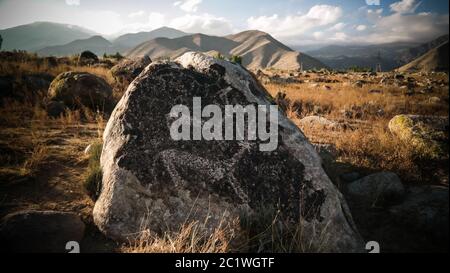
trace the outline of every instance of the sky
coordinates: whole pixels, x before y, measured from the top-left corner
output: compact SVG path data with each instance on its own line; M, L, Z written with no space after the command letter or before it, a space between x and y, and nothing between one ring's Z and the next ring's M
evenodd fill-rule
M76 0L0 0L0 29L7 28L39 21L48 21L82 26L110 38L121 34L152 30L164 26L172 27L190 33L201 33L221 36L251 29L256 29L267 32L288 45L340 44L374 44L396 42L426 42L448 32L449 24L449 2L445 0L239 0Z

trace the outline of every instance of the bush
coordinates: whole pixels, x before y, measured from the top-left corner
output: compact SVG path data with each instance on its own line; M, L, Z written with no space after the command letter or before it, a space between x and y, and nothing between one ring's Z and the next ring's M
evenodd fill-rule
M89 163L88 168L86 174L86 178L84 182L84 186L88 192L88 193L93 200L97 200L100 194L102 186L102 179L103 175L102 170L100 164L100 159L102 151L103 144L98 142L93 144L92 144L91 148L89 152Z
M217 53L214 58L221 60L225 60L225 58L221 53Z
M231 56L230 60L232 63L242 65L242 57L237 55L232 55L234 56Z

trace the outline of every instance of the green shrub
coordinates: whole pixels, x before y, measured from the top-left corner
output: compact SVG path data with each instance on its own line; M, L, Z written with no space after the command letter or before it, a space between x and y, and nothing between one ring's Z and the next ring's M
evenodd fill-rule
M242 65L242 57L237 55L232 55L230 59L230 63L231 61L232 63Z
M100 164L100 159L102 151L102 143L93 143L89 152L89 163L88 168L86 172L86 177L84 182L84 186L93 200L97 200L100 194L102 186L102 179L103 175L102 170Z
M225 58L221 53L217 53L214 58L221 60L225 60Z

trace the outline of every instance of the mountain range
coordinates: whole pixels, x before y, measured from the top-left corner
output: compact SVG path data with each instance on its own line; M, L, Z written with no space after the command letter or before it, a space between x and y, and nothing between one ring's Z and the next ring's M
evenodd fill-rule
M273 68L291 70L299 69L302 65L304 69L325 68L326 66L320 62L309 56L293 50L275 39L267 33L255 30L251 30L223 37L214 36L210 36L202 34L195 34L173 39L161 38L154 39L141 44L134 48L126 52L126 56L133 57L138 57L146 55L153 59L166 58L174 59L189 51L199 51L211 54L221 54L228 58L233 55L241 56L243 65L251 69L265 68L269 67Z
M24 50L34 52L46 47L66 44L78 39L86 39L98 34L92 31L73 25L52 23L48 22L37 22L31 24L19 26L7 29L0 30L0 35L2 36L3 40L2 50Z
M0 30L3 41L2 50L24 50L37 53L43 56L66 56L80 53L86 50L91 51L98 55L109 54L119 52L129 57L135 57L147 55L153 59L166 58L175 58L188 51L199 51L214 55L221 54L227 57L238 55L242 57L244 65L251 69L268 68L275 68L288 70L302 68L307 69L328 67L334 69L343 70L353 67L362 67L373 68L380 63L383 71L389 71L399 68L406 69L417 68L430 69L434 67L441 69L447 65L440 60L441 56L449 56L442 48L446 42L448 47L449 36L445 35L427 43L396 43L376 45L331 45L302 53L287 46L277 40L269 34L256 30L251 30L223 37L200 34L190 34L172 28L164 27L149 32L129 33L110 40L104 38L93 31L72 25L47 22L37 22L31 24ZM406 65L412 62L411 66ZM417 58L418 62L414 63Z

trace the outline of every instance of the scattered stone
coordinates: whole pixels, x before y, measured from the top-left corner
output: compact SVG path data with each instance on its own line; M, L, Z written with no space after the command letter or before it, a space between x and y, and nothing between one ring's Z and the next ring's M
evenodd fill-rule
M354 87L361 88L366 84L366 82L362 80L360 80L356 81L353 85Z
M438 97L432 97L427 101L431 104L439 104L443 101Z
M331 121L323 117L317 116L309 116L304 118L299 121L299 125L303 128L313 128L319 130L330 130L335 131L344 129L343 125L339 123Z

